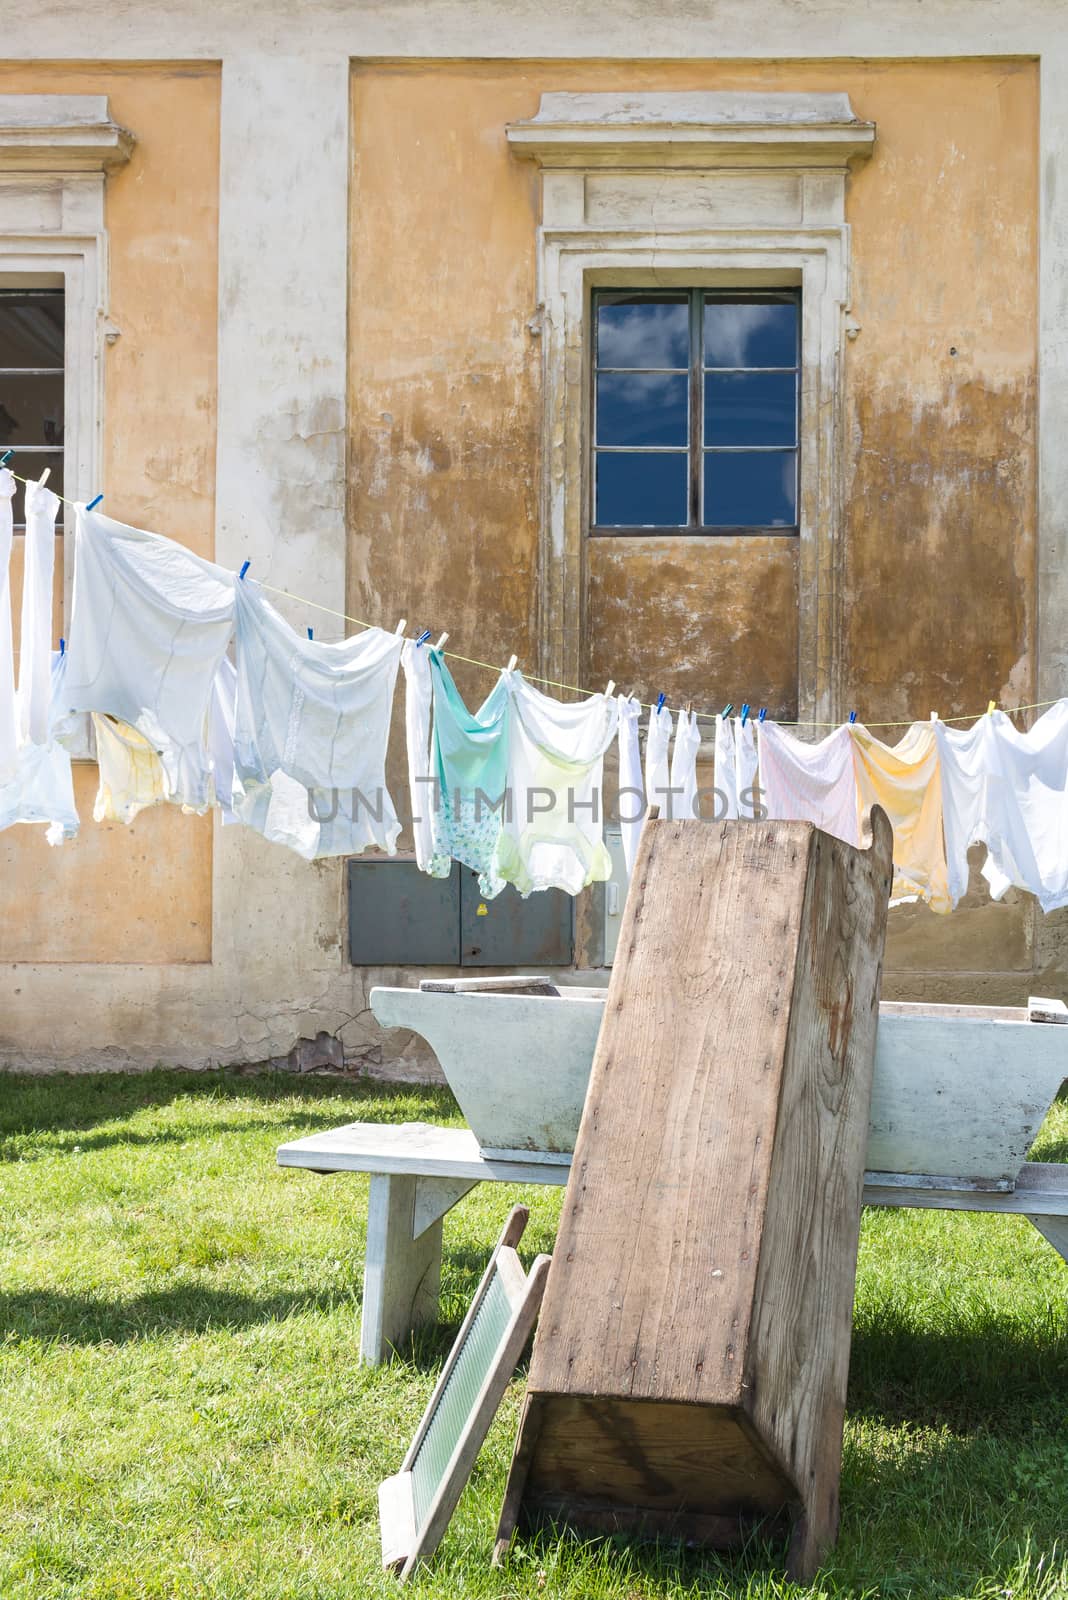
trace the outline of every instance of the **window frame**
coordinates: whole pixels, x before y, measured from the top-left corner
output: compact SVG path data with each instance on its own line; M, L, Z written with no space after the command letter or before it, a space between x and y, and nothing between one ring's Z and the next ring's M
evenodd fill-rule
M627 285L597 284L591 288L588 415L589 419L588 461L587 534L591 537L800 537L803 376L803 307L801 286L745 288L744 283L722 288L698 285L637 288ZM689 302L688 435L686 446L600 446L597 441L597 380L601 369L598 358L598 303L615 295ZM705 363L704 340L704 306L709 301L728 304L789 303L796 307L795 356L795 440L793 446L706 446L704 436L704 396L706 369ZM782 453L791 448L795 463L794 522L789 525L756 524L746 525L708 524L702 522L705 456L710 453ZM596 457L601 453L687 454L687 522L683 524L613 525L596 523ZM786 368L753 368L738 371L790 371Z
M68 406L67 315L67 291L65 279L48 283L13 284L6 273L0 272L0 302L7 295L19 294L58 297L62 300L63 312L64 357L62 366L44 367L14 367L3 364L3 351L0 347L0 377L47 375L62 378L63 398L63 440L58 444L37 444L15 443L0 447L11 451L13 458L40 456L45 457L60 457L65 470L66 462L66 426ZM15 532L24 532L24 522L15 522ZM25 476L35 476L26 463ZM48 487L57 488L51 481ZM45 465L52 465L47 459Z

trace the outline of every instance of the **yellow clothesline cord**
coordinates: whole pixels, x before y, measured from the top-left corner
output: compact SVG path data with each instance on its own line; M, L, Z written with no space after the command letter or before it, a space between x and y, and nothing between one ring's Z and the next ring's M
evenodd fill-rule
M333 608L273 586L257 579L262 589L298 604L318 610L367 630L378 626ZM522 673L527 681L587 697L597 692L588 689L529 673ZM449 659L497 673L502 670L500 665L465 656L457 652L444 650L440 653ZM824 728L832 729L841 726L841 722L823 722L812 720L785 721L775 718L778 726ZM1045 709L1059 702L1052 700L1044 702L1035 702L1011 708L1000 707L1006 714L1012 716L1034 709ZM863 724L869 728L910 727L919 718L894 721L870 722ZM939 719L946 723L977 721L984 713L974 713ZM694 720L715 722L722 713L693 711ZM658 710L656 703L637 701L641 709ZM38 483L12 471L12 476L24 484ZM82 503L57 495L62 502L76 507ZM680 715L684 709L664 706L671 714Z
M256 580L264 590L288 599L299 605L308 606L364 628L371 628L377 626L366 621L268 584L260 580ZM524 676L528 681L588 697L596 691L524 672ZM443 650L441 654L450 659L498 673L502 670L500 665L469 657L453 651ZM833 728L841 726L841 722L798 721L790 722L775 719L779 726ZM1036 702L1012 708L1002 707L1006 714L1013 715L1034 709L1044 709L1058 702L1053 700L1045 702ZM869 728L909 727L919 719L913 718L900 721L864 723ZM977 721L980 714L968 714L940 719L945 723ZM715 721L721 713L697 711L692 713L697 720ZM657 710L655 703L637 701L643 709ZM683 708L664 707L677 715Z

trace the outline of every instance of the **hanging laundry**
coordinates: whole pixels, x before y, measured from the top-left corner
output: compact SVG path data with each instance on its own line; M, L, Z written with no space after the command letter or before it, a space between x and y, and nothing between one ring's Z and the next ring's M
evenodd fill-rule
M574 895L589 883L611 877L611 859L603 837L602 798L603 757L618 729L618 700L600 693L576 703L561 704L536 690L517 671L501 674L510 697L508 716L508 801L495 852L495 875L515 886L524 897L533 891L555 887Z
M913 724L895 747L885 745L860 723L845 726L852 739L858 799L858 828L862 828L872 805L879 804L885 810L894 830L894 878L890 904L921 898L940 914L952 910L943 834L942 789L938 745L933 724Z
M619 763L617 812L619 817L623 855L628 875L633 869L646 807L640 749L639 726L641 706L637 700L621 694L618 698L619 725L618 730Z
M721 714L717 714L715 720L714 747L714 784L716 792L715 820L737 819L739 814L738 804L737 767L734 736L730 721Z
M55 521L61 503L59 497L43 485L32 482L26 485L24 555L17 706L19 742L47 743L50 729L52 684L52 613L55 549Z
M168 800L168 785L160 756L149 740L135 728L103 714L92 713L99 772L99 780L93 815L95 822L114 821L129 824L142 811Z
M433 686L428 649L408 640L404 645L401 658L405 681L405 727L409 788L409 808L412 821L414 848L418 869L428 873L433 853L433 824L435 808L439 804L432 767L431 740Z
M510 676L503 672L484 702L473 715L464 703L440 652L430 651L433 698L432 772L436 785L432 815L433 850L429 870L433 876L448 877L454 859L478 872L480 893L485 900L496 897L506 885L495 866L495 855L503 820L508 780L508 711L511 692Z
M385 761L395 683L404 641L377 628L334 644L309 640L297 634L266 599L259 585L249 578L236 584L236 661L235 770L244 794L233 806L242 821L271 837L272 817L284 817L285 842L306 856L312 839L306 821L318 830L311 856L355 854L374 844L393 855L400 826L385 780ZM304 787L304 817L297 826L296 797L278 773ZM271 809L273 789L277 789L275 813Z
M61 702L66 658L58 651L53 653L50 665L51 699L49 735L43 743L28 741L20 747L16 777L0 789L0 830L16 824L43 824L47 827L46 838L50 846L56 846L75 836L80 828L75 802L70 754L54 738L56 717Z
M67 710L102 712L137 729L159 753L167 777L168 799L195 811L204 811L212 802L211 765L207 739L212 682L233 630L235 576L172 541L117 522L79 505L77 511L73 605L66 682Z
M212 777L215 802L221 812L223 825L235 825L239 820L233 810L233 797L235 780L234 761L234 740L236 705L236 670L229 656L223 656L213 679L209 715L209 744L212 766Z
M955 905L964 894L968 884L967 849L976 842L987 845L987 858L981 870L996 900L1012 885L1032 892L1047 913L1068 903L1068 702L1061 701L1044 712L1029 731L1022 732L999 710L981 717L971 728L958 730L935 723L941 759L944 823L949 889Z
M10 469L4 468L0 470L0 784L8 784L14 780L18 771L17 732L10 594L10 564L13 542L13 513L12 500L17 486Z
M752 719L747 717L744 724L739 716L734 723L735 761L735 785L740 817L752 820L757 816L760 803L758 784L758 754Z
M859 843L857 781L853 757L853 744L848 725L840 726L816 743L807 743L776 723L767 720L758 726L761 800L770 818L809 821L832 835L856 847Z
M315 802L308 788L279 769L275 771L269 783L256 785L246 794L235 768L232 807L236 819L251 831L259 833L267 842L284 846L309 861L329 852L320 848L330 843L329 836L324 839L319 816L328 816L333 809L332 798L318 815L313 815Z
M678 713L670 770L670 792L663 815L668 818L690 820L698 817L696 758L702 740L697 718L692 712L684 709Z
M665 815L670 797L669 749L673 727L673 717L665 705L657 710L651 708L648 721L645 760L645 790L647 807L660 807L661 815Z

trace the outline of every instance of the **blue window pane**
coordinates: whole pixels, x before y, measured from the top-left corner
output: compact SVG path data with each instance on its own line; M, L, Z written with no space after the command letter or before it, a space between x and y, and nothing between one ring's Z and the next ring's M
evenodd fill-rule
M617 454L597 452L595 460L596 480L595 522L597 526L648 527L684 527L688 520L688 456L686 452L674 453Z
M794 373L728 373L719 372L705 375L705 444L719 446L794 445L796 441L796 377Z
M625 368L687 368L689 363L689 306L685 300L630 299L622 297L611 301L597 300L597 366L602 367Z
M796 525L796 451L724 452L716 451L704 454L704 525L710 527L787 527Z
M688 439L688 401L689 379L687 374L625 372L599 374L597 380L596 442L600 445L629 446L672 445L686 446Z
M713 367L787 367L796 365L798 358L798 306L796 302L776 303L737 303L706 300L704 310L704 344L705 366Z

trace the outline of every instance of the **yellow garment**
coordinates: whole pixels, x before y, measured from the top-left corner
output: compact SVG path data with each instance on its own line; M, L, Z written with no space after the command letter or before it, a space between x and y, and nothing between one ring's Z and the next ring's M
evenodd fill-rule
M167 794L163 767L158 753L141 733L123 722L94 712L92 716L99 768L99 784L93 813L95 821L118 821L129 824L140 811L166 800Z
M890 903L922 898L939 914L952 911L944 843L940 761L934 727L928 724L913 724L895 747L886 746L859 723L851 726L861 835L871 806L878 803L886 812L894 831L894 879Z

